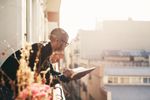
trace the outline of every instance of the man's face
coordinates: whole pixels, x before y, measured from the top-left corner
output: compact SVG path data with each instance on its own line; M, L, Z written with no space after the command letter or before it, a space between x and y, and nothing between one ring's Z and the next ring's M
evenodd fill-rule
M63 39L58 40L57 38L57 48L56 46L57 50L58 51L64 51L65 48L68 44L68 38L65 38Z

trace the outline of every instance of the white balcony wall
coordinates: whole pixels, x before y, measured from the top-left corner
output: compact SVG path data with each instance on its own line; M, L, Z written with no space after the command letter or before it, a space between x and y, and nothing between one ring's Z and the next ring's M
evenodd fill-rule
M4 52L6 54L2 56L1 54L0 59L0 64L11 54L17 49L22 47L24 42L24 33L26 33L26 20L25 22L26 16L26 2L23 0L0 0L0 40L1 42L0 47L1 45L0 53Z
M45 6L45 2L42 0L0 0L0 54L2 54L4 51L4 55L1 55L0 56L0 65L4 62L7 57L15 51L23 47L25 41L27 41L31 43L33 43L45 40L48 35L48 21L45 17L44 14Z
M26 18L26 26L27 40L28 42L32 42L32 23L33 25L32 20L32 3L33 5L32 0L26 0L26 15L27 13Z
M0 39L1 41L6 40L11 47L15 49L20 48L22 46L24 38L24 33L26 33L26 21L25 23L26 15L26 2L23 1L25 0L1 0L0 3L0 23L1 21L0 26Z
M33 43L41 41L43 41L45 37L44 33L45 34L46 34L45 31L46 30L48 29L45 29L47 23L44 16L44 9L43 5L44 7L44 2L41 0L33 0L32 4L33 2L32 9L32 41Z

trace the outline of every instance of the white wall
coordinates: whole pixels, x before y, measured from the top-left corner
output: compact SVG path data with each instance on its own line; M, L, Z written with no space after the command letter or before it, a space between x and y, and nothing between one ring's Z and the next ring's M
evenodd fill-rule
M23 47L24 43L26 40L31 43L33 43L45 40L48 34L48 21L44 16L44 7L45 5L43 0L0 0L0 54L4 51L5 55L0 55L0 63L1 65L5 59L11 54L15 51ZM27 36L24 35L27 33ZM12 50L13 49L15 50Z
M26 12L24 7L26 4L27 3L23 2L25 0L1 0L0 3L0 16L1 14L0 19L0 40L3 41L1 40L5 40L15 49L20 48L22 46L23 36L26 31L25 28L26 30L25 25L26 27L26 22L23 22L24 19L26 19L26 15L25 11Z
M1 55L0 60L2 64L3 60L7 58L13 51L13 50L9 48L13 48L14 50L18 50L17 49L22 47L24 39L24 33L26 33L26 22L23 21L27 18L25 17L26 15L26 9L23 7L27 5L25 4L27 3L23 2L25 0L0 0L0 40L1 42L0 47L1 45L0 53L3 52L5 52L5 55L2 57Z

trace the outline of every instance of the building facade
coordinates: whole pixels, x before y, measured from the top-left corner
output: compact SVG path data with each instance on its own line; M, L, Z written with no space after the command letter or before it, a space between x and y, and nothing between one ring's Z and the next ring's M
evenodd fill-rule
M130 20L124 21L120 21L114 20L116 21L104 21L102 24L100 29L97 29L89 31L85 30L80 30L75 40L78 40L71 43L74 46L69 46L69 53L66 59L73 59L77 61L68 60L68 66L70 62L72 69L76 62L78 66L91 67L96 67L98 68L80 80L80 95L81 100L149 100L149 75L150 69L149 65L150 61L149 56L150 55L149 50L150 50L149 45L150 40L148 39L150 31L149 25L150 23L149 21L136 21ZM78 57L74 52L78 46ZM77 47L75 46L77 43Z

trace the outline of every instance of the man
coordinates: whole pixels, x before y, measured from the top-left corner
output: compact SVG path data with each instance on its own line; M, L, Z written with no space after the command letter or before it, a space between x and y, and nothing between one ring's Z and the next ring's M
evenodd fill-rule
M45 45L44 45L41 43L36 43L32 45L32 51L30 52L29 61L29 66L33 72L35 63L36 63L36 74L37 72L38 76L42 69L46 69L45 67L49 67L47 65L45 66L44 63L48 60L50 68L51 68L50 71L53 75L57 75L61 74L53 70L53 66L52 68L51 63L52 63L59 60L60 59L54 59L57 57L49 57L55 52L64 52L65 47L68 45L68 39L69 37L66 31L61 28L54 28L49 36L50 42L49 42ZM11 90L10 82L13 82L17 80L17 76L16 74L19 67L19 61L21 58L21 50L18 50L7 58L5 62L2 64L1 68L1 72L5 73L4 74L4 78L6 87ZM51 61L49 60L52 59Z
M66 31L65 31L61 28L55 28L50 34L49 36L50 42L44 45L44 43L36 43L32 45L32 50L30 51L30 55L28 59L25 56L25 59L30 63L28 64L32 71L35 71L35 76L40 74L42 70L47 70L47 68L51 68L50 69L46 74L46 80L47 78L46 84L50 84L50 86L53 86L61 81L64 82L69 82L70 80L74 80L79 79L91 71L91 68L90 70L86 70L80 71L81 72L75 74L73 70L69 69L65 69L63 73L56 72L53 68L52 63L58 62L64 55L63 53L65 48L68 44L68 39L69 37ZM4 82L0 82L0 99L5 97L6 100L11 100L12 97L14 92L13 91L14 87L12 86L17 80L17 71L19 68L21 56L21 49L10 55L2 65L0 69L0 79L2 75L3 75L5 83L5 85L6 86L1 86L1 83L4 85ZM49 79L50 75L54 76L55 77L51 84ZM36 70L34 70L34 66L36 65ZM17 84L14 85L17 87ZM13 92L8 92L11 91ZM73 78L72 76L73 74Z

